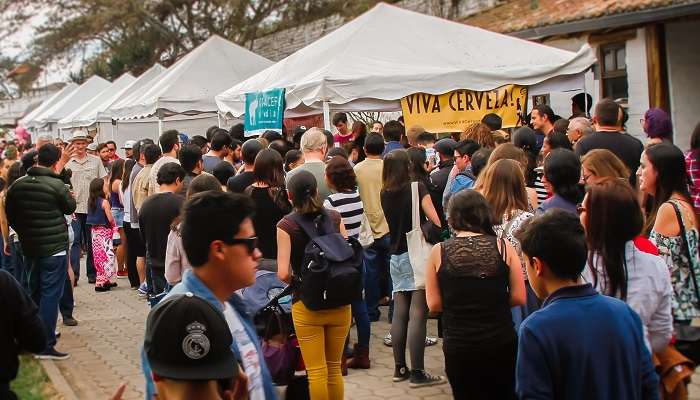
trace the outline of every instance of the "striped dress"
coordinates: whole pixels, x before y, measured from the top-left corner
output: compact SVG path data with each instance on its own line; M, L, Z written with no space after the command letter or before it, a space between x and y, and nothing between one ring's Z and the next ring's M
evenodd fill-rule
M324 202L324 207L328 209L334 210L340 213L343 223L349 237L359 238L363 212L363 204L357 190L350 192L344 192L334 193L328 196Z

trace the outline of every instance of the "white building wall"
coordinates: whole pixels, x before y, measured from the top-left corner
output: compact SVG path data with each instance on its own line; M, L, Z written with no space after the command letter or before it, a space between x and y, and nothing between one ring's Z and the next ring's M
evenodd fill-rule
M626 59L628 79L628 90L629 98L628 107L629 119L627 125L627 129L629 133L635 136L644 143L646 142L646 136L639 121L643 116L649 107L649 99L647 65L645 28L639 28L635 38L627 42L626 47Z
M645 143L646 139L639 121L649 106L648 82L646 52L646 42L644 28L637 29L636 37L626 42L626 59L628 79L628 92L629 96L628 105L629 119L627 123L627 131ZM571 114L570 107L570 98L577 92L550 94L550 101L554 112L565 118ZM544 44L571 51L576 51L588 40L586 35L562 39L545 40ZM593 106L600 98L600 82L595 78L593 73L590 71L585 74L587 92L593 97ZM591 113L595 112L593 107Z
M674 129L674 143L683 150L689 149L690 136L694 128L700 121L700 81L699 77L700 71L700 26L697 21L684 21L666 24L666 47L671 115Z

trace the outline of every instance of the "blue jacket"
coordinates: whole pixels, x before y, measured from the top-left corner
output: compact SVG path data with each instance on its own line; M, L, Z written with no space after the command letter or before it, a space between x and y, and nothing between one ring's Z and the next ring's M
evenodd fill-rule
M382 155L383 158L391 151L404 148L399 141L390 141L385 143L385 147L384 151Z
M238 314L248 335L253 339L260 359L265 396L267 400L274 400L277 398L271 376L264 359L263 354L254 326L247 313L244 304L238 295L234 294L228 301L229 303ZM183 275L181 282L174 287L165 298L177 294L182 294L190 292L207 300L223 313L224 309L222 304L211 291L191 270L187 270ZM155 389L152 379L150 366L142 350L142 364L146 381L146 400L152 400ZM241 363L241 356L234 339L232 343L231 348L239 363Z
M519 399L556 399L637 400L658 399L658 388L659 382L646 346L639 316L623 302L617 299L601 295L588 284L562 288L551 294L540 309L528 317L522 324L520 329L516 375L516 389Z

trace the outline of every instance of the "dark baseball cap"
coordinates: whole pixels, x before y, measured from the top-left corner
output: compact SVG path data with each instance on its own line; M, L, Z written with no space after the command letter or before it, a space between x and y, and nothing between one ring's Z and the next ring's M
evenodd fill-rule
M444 138L435 143L433 147L438 153L445 155L453 155L457 142L450 138Z
M237 361L231 349L232 337L226 321L221 312L205 299L188 293L168 297L151 310L147 319L144 349L152 371L160 377L181 380L216 380L232 378L238 375L238 366Z

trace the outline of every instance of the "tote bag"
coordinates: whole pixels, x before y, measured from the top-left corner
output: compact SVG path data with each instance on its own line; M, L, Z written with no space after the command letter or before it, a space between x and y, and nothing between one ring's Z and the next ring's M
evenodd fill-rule
M413 270L414 278L416 289L425 289L425 270L427 261L432 247L425 239L420 223L420 201L417 182L411 182L412 223L412 230L406 233L409 257L410 262Z

